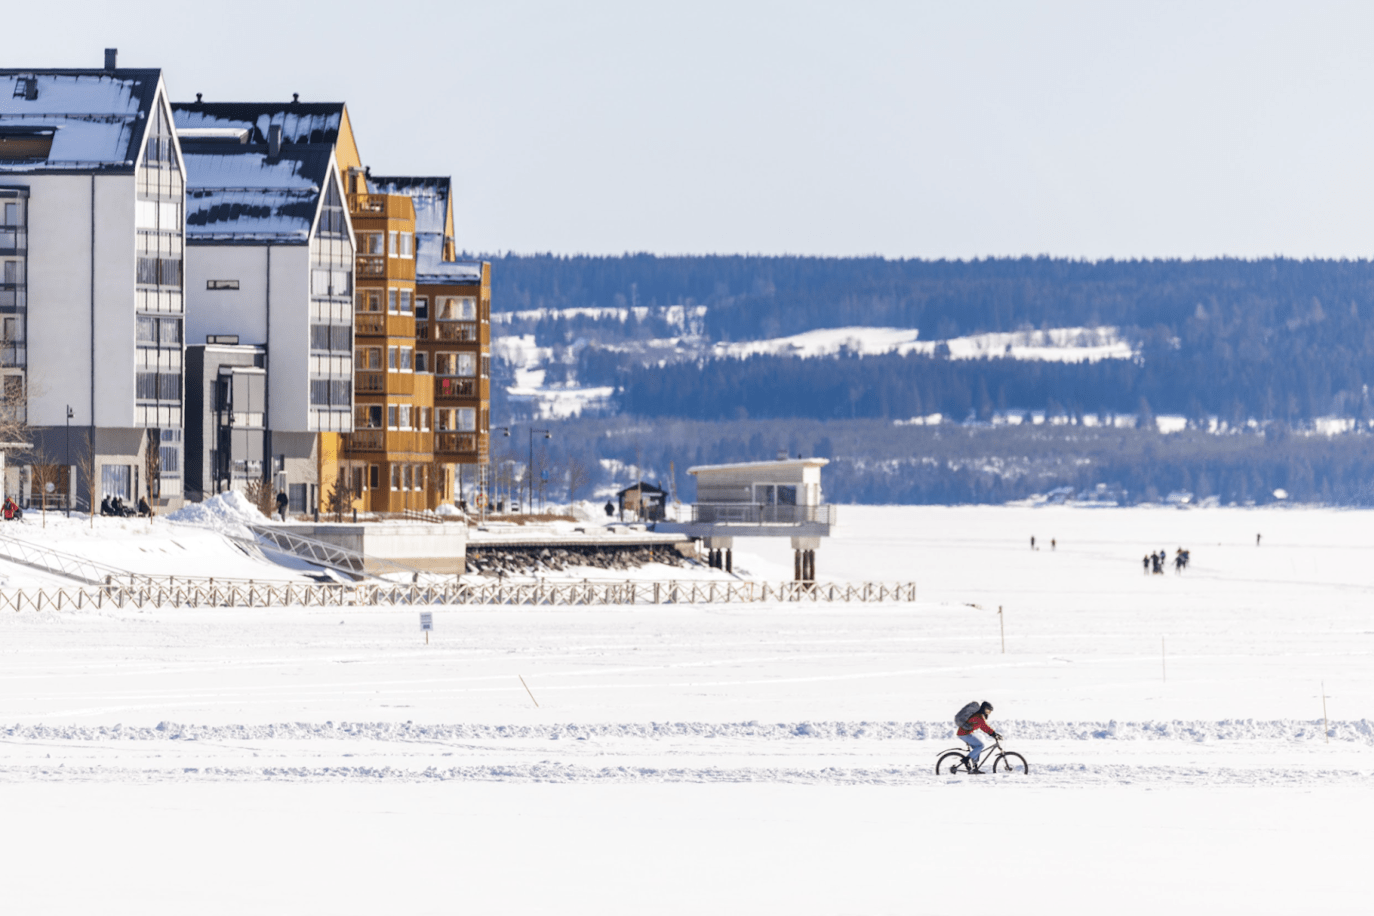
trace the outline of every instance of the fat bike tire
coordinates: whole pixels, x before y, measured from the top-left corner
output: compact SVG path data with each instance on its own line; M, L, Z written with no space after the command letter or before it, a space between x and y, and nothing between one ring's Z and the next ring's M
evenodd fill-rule
M1028 775L1028 766L1024 757L1017 752L1005 752L994 758L993 773L1009 773L1021 775Z
M937 775L955 775L966 762L966 756L958 751L950 751L943 754L937 759L936 770Z

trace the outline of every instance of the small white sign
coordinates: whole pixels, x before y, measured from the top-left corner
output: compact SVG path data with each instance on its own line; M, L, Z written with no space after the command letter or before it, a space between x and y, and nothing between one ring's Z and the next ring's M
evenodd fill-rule
M433 616L432 612L420 612L420 625L422 631L429 631L433 630Z
M55 491L55 484L51 482L45 483L45 490L49 495Z

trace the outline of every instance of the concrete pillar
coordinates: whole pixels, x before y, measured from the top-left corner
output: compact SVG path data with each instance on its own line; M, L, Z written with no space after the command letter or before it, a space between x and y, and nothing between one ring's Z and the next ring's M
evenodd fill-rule
M724 568L727 573L733 573L732 549L727 549L724 551L725 557L725 563Z
M802 564L802 550L794 550L794 581L801 582L803 577Z

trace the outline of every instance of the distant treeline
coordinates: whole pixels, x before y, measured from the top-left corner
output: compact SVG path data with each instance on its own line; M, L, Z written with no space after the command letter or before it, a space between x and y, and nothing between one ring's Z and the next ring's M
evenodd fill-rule
M771 459L777 451L830 458L823 477L827 501L843 503L943 504L1006 502L1065 486L1087 491L1100 483L1125 492L1126 503L1158 501L1174 490L1189 490L1199 498L1215 496L1227 503L1273 503L1275 489L1287 490L1291 501L1374 506L1374 437L1367 433L1330 437L1292 434L1283 424L1273 424L1265 432L1218 436L1195 430L1167 435L1145 430L1074 426L897 426L881 421L651 421L604 418L540 423L553 429L553 438L535 445L549 450L553 493L563 498L570 462L590 469L595 487L625 487L639 477L668 487L672 466L679 498L688 503L696 496L687 468L699 464ZM494 438L494 462L526 463L526 445L519 429L513 439Z

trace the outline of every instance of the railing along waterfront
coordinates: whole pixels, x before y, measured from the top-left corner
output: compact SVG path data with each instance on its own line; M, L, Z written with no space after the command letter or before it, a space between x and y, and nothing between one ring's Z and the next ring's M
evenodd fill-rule
M700 523L763 525L775 524L780 525L815 523L831 525L837 524L837 508L832 505L765 505L736 503L700 503L692 505L692 521Z
M545 607L570 606L755 603L760 602L828 603L908 603L918 600L915 583L837 583L717 581L555 581L468 583L451 581L437 584L409 583L306 584L273 582L157 579L127 584L69 588L0 590L0 610L25 611L119 608L215 607L220 608L464 606L468 605Z

